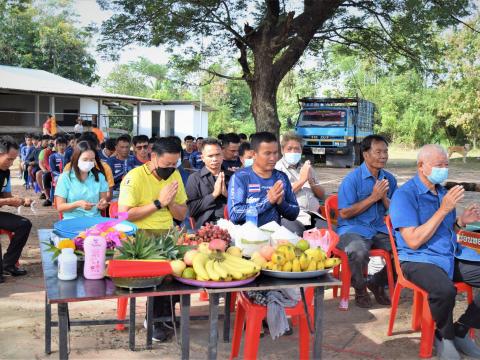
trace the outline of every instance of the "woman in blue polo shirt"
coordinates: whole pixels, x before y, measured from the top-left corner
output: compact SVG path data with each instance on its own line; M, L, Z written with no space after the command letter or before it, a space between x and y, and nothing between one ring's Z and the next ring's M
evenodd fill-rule
M108 205L107 199L108 187L101 162L96 150L86 141L81 141L76 145L71 162L71 170L65 172L60 175L55 191L55 200L57 210L62 213L65 219L89 216L99 216L101 210L104 210ZM100 171L95 167L95 163L99 165Z

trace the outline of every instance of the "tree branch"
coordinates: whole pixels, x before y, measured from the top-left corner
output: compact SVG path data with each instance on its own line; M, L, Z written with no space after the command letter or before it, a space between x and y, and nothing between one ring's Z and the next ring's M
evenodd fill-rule
M451 14L450 17L458 22L458 23L463 24L463 25L476 33L479 33L480 35L480 31L479 31L472 26L458 18Z
M242 77L238 77L230 76L222 74L219 73L214 70L206 68L203 68L199 67L199 69L208 73L215 76L226 79L231 80L236 80L234 81L241 80L246 80Z

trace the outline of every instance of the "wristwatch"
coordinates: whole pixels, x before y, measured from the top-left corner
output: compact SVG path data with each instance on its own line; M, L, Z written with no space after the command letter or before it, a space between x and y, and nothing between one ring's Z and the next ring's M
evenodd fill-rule
M155 200L154 200L153 204L155 205L158 210L162 209L162 207L161 202L157 199Z

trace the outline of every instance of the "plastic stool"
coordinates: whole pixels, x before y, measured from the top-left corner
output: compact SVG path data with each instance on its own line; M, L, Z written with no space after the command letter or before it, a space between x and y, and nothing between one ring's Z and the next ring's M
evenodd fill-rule
M117 301L117 319L120 320L125 320L126 318L127 307L128 301L128 297L123 297L125 298L118 298ZM115 329L119 331L121 331L125 329L125 325L123 324L116 324Z

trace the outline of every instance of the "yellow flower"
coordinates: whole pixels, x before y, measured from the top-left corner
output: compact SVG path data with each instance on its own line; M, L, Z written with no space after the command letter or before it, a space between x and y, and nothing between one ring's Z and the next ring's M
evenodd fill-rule
M75 251L75 244L73 240L67 239L63 239L65 240L62 240L58 243L57 248L61 250L61 249L70 248L74 249Z

